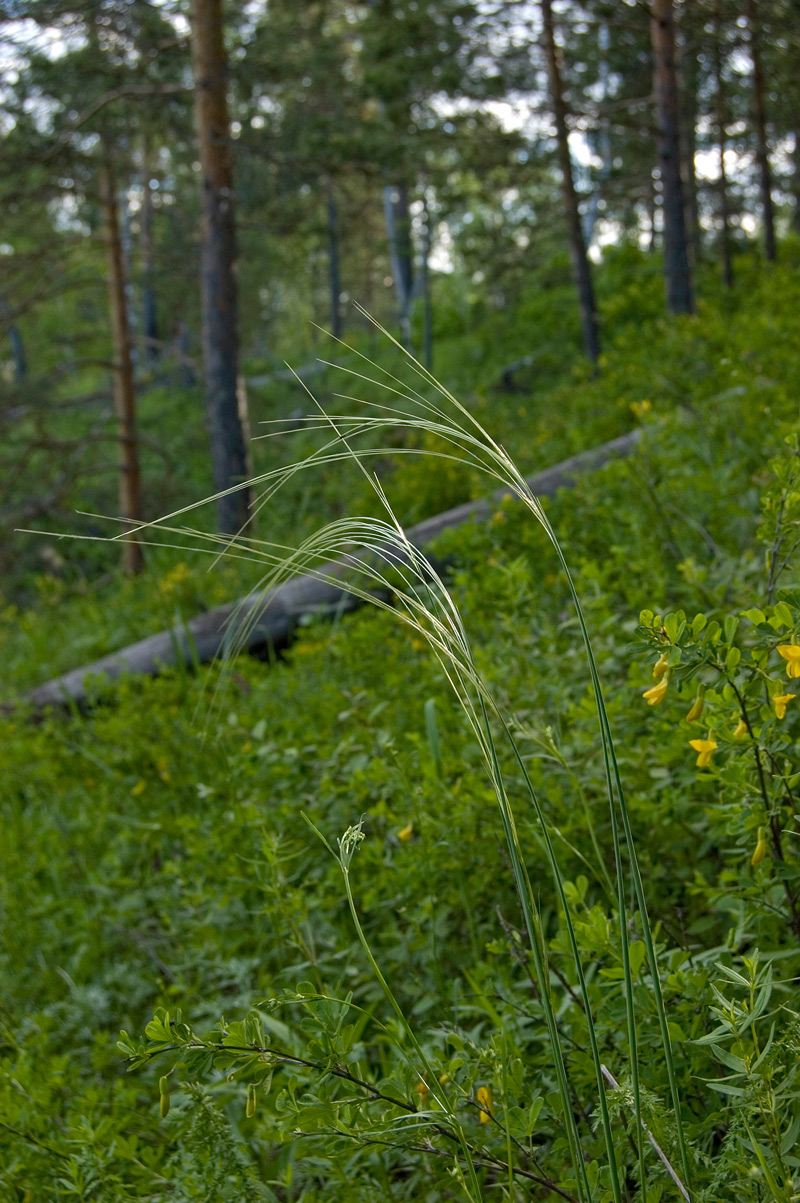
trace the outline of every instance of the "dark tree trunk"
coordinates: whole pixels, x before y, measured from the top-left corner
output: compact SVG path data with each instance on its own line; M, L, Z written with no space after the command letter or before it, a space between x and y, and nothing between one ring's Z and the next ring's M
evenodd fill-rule
M541 0L544 47L546 58L551 102L556 128L557 154L561 177L561 187L573 268L573 273L579 300L584 350L588 358L594 362L599 358L600 348L597 314L591 272L583 232L577 195L575 187L568 138L567 112L556 44L551 0Z
M401 331L401 340L406 347L410 347L410 309L413 286L413 250L407 185L398 184L384 187L384 213L392 270L398 301L398 313Z
M136 429L136 403L121 239L116 184L113 170L107 157L100 170L100 187L107 258L108 288L114 362L113 383L114 406L117 419L120 455L119 497L121 517L131 523L138 523L142 521L140 478ZM144 566L142 546L135 534L123 539L123 567L129 573L140 573Z
M681 171L678 94L675 63L675 44L672 0L653 0L651 12L651 32L654 62L654 86L658 134L658 151L662 190L664 276L668 311L676 314L693 312L694 304L686 232Z
M685 33L682 44L679 62L681 80L682 110L682 176L685 194L685 222L693 263L699 263L702 251L700 231L697 175L695 157L698 108L699 62L690 21L694 4L686 3L684 7Z
M422 359L423 365L428 371L432 371L433 359L433 317L429 263L432 240L431 216L427 201L423 194L423 228L421 254L420 287L423 303L423 336Z
M648 217L649 235L647 249L648 254L655 253L657 241L656 222L656 191L655 182L651 171L648 181L646 204Z
M226 67L221 0L191 0L191 35L195 91L195 120L201 164L203 355L215 490L219 493L216 504L218 530L231 535L246 525L250 516L250 491L247 487L235 488L247 479L247 454L237 395L239 349L236 274L236 236L226 79Z
M20 384L24 381L27 375L27 363L23 340L18 327L12 324L8 328L7 333L11 349L14 368L14 377L15 383Z
M146 362L153 364L158 358L158 328L154 285L155 279L153 235L153 200L151 183L152 171L151 143L149 135L145 133L142 154L142 203L140 229L140 247L142 286L141 298L142 308L142 330L144 342L144 355Z
M331 333L339 340L342 336L340 256L338 210L332 181L329 177L326 181L326 200L330 310Z
M760 35L757 0L747 0L747 17L753 73L752 84L752 101L754 128L756 143L756 161L758 166L764 234L765 258L770 261L776 260L776 248L771 174L766 127L765 90L760 45Z
M725 156L727 137L727 127L724 83L722 71L722 23L719 2L716 8L713 53L713 61L715 81L715 112L719 153L719 164L720 174L719 185L720 219L721 225L720 232L723 273L723 281L726 287L732 287L733 281L727 175L726 171Z
M23 383L27 375L27 363L23 339L17 325L11 321L5 328L11 351L14 368L14 382L19 385ZM10 318L10 307L5 299L0 298L0 318Z

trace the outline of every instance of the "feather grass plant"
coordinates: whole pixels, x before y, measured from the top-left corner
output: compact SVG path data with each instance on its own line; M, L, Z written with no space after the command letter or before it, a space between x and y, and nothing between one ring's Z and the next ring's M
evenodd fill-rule
M256 514L299 472L312 471L350 460L371 484L385 516L342 518L329 523L294 549L240 532L236 537L209 535L177 520L213 497L134 530L141 539L173 535L214 556L240 556L265 566L257 591L262 603L233 615L226 651L228 663L244 645L277 586L296 576L307 575L390 612L429 647L454 692L478 744L497 803L511 867L524 918L535 976L539 987L571 1162L581 1203L592 1199L552 984L542 918L518 834L517 801L513 802L501 766L498 740L505 741L521 773L527 799L538 824L552 880L561 907L586 1021L595 1078L595 1096L580 1110L598 1113L605 1143L610 1187L615 1203L622 1203L623 1192L606 1089L608 1069L602 1064L586 976L552 833L514 737L512 717L503 714L478 668L460 614L435 566L406 536L378 477L367 468L372 457L402 454L435 454L474 469L517 498L546 534L565 575L579 623L596 709L606 784L620 926L630 1082L634 1101L638 1174L643 1198L647 1191L646 1126L642 1115L637 1016L630 952L633 917L625 897L632 886L647 956L665 1063L682 1174L667 1166L684 1199L691 1200L691 1169L658 963L619 766L590 635L565 555L542 508L516 465L469 411L381 327L377 327L406 355L420 387L412 386L361 357L378 376L342 367L351 378L386 390L388 403L362 402L350 393L335 393L336 399L357 405L355 412L327 413L298 378L317 408L302 427L329 435L318 449L297 462L272 470L246 483L256 492ZM325 841L342 868L353 920L371 967L405 1031L421 1077L449 1117L464 1157L467 1194L475 1200L482 1194L467 1142L445 1091L437 1086L423 1051L363 936L350 887L350 863L361 829L353 828L339 840L339 854ZM383 446L382 435L399 427L433 436L448 450L437 452ZM431 390L436 400L419 390Z

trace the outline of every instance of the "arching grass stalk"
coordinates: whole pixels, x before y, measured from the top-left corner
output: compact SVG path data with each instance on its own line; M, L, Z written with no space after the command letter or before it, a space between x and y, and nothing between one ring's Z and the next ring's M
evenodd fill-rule
M647 953L674 1114L686 1190L691 1192L691 1172L681 1113L681 1101L676 1078L671 1040L645 895L626 801L600 680L581 604L563 552L544 514L543 525L555 549L566 577L579 622L589 663L596 705L601 727L605 767L610 800L617 875L620 891L620 914L622 923L625 912L622 891L622 871L613 795L615 791L627 847L629 866L640 915L643 937ZM632 1044L631 1053L632 1079L636 1111L640 1165L644 1164L644 1134L639 1098L638 1061L636 1055L636 1036L629 957L629 942L624 936L622 942L626 988L626 1005Z
M368 588L343 579L324 558L345 556L345 563L381 589L397 588L374 565L375 556L393 570L411 570L400 599L407 611L400 619L423 633L456 693L480 743L498 799L516 883L521 898L555 1060L567 1132L581 1194L588 1193L557 1028L549 995L549 976L538 914L516 837L516 830L494 750L488 715L498 710L475 670L457 611L431 566L405 538L378 481L365 472L362 461L367 457L398 453L395 447L354 447L353 441L398 425L443 439L454 449L444 456L486 474L518 498L544 529L565 572L582 633L597 708L603 751L617 884L630 1067L639 1142L640 1176L646 1189L633 983L630 967L628 922L618 817L622 826L651 973L684 1173L688 1182L688 1161L670 1038L644 893L606 709L584 616L563 552L538 501L509 457L463 406L409 355L413 370L428 387L435 388L457 414L447 413L390 373L381 371L393 384L372 380L415 408L408 413L377 405L375 414L328 414L321 410L315 428L333 430L334 437L302 461L261 475L253 483L265 486L256 503L261 507L299 471L353 459L371 482L388 514L389 523L371 519L334 522L294 550L246 537L210 537L221 553L240 555L275 566L260 584L265 593L290 577L304 572L366 600L376 602ZM585 984L556 860L543 815L532 798L544 836L550 865L562 904L579 982ZM591 1042L615 1199L619 1199L613 1146L595 1039ZM261 614L256 606L231 635L228 651L233 653L245 640ZM169 520L196 507L190 506L151 526L201 540L209 537L190 528L166 526ZM434 606L425 608L413 591L422 581ZM512 740L512 748L532 793L523 762ZM592 1013L584 996L588 1026L593 1033ZM350 369L342 369L359 379L371 379ZM480 718L472 698L480 699ZM431 580L436 582L435 596L428 587Z

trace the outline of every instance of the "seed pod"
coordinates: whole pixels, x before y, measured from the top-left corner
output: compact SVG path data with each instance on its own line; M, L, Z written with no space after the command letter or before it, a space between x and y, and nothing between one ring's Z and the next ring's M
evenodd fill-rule
M162 1076L159 1081L160 1101L160 1114L162 1119L166 1118L170 1109L170 1100L169 1081L167 1076Z
M751 858L751 866L755 867L762 862L766 855L767 851L767 845L763 828L759 826L756 846Z
M253 1084L249 1084L247 1088L246 1115L248 1119L253 1117L256 1111L257 1103L257 1097L256 1086Z

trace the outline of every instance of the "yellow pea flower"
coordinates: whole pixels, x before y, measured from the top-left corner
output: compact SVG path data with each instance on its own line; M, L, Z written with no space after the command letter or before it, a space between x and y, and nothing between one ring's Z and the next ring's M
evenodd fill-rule
M668 676L664 676L662 680L656 685L651 687L641 695L647 702L649 706L655 706L660 704L663 700L668 688L669 682Z
M657 680L663 677L668 667L668 659L666 655L662 654L656 662L653 668L653 677Z
M480 1122L483 1124L489 1123L492 1116L492 1094L490 1086L482 1086L477 1089L476 1100L480 1110Z
M748 737L749 733L747 725L744 719L740 718L738 723L733 733L733 739L742 740Z
M788 704L796 695L787 692L787 694L775 695L772 700L775 710L776 716L779 720L784 718Z
M413 822L400 829L397 833L397 838L402 842L407 842L411 840L414 832Z
M703 712L704 706L704 700L703 696L698 696L686 716L686 722L691 723L698 721Z
M795 679L800 678L800 646L792 644L783 644L778 646L776 650L787 663L786 667L787 675L790 679Z
M696 766L703 769L709 765L714 752L718 746L714 739L698 739L689 741L691 747L699 753L696 762Z
M420 1100L420 1105L424 1106L429 1092L426 1083L421 1080L417 1083L416 1090Z
M765 858L767 850L767 845L763 827L759 827L756 846L751 858L751 866L755 867Z

